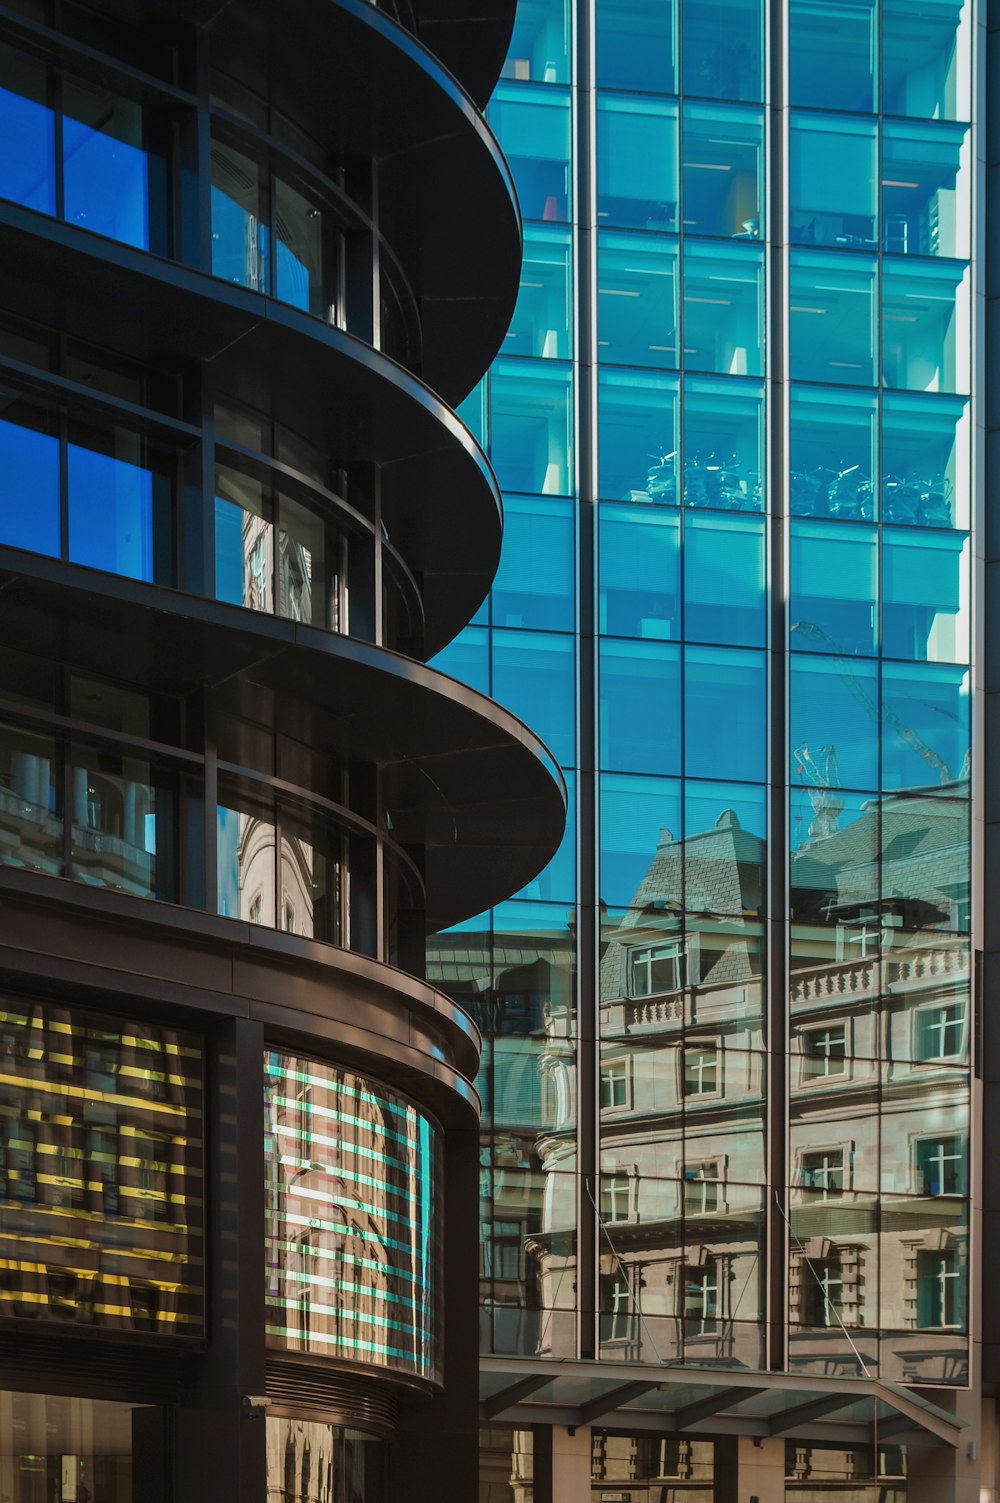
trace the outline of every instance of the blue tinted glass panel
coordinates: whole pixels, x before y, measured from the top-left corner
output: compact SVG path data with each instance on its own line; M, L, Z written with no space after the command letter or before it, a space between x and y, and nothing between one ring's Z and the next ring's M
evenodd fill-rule
M937 119L968 120L970 116L971 67L970 62L970 4L955 0L934 4L914 4L912 0L885 0L883 7L883 107L884 113Z
M483 377L460 405L455 410L480 445L485 448L487 441L487 378Z
M601 502L599 512L599 630L604 634L666 640L680 635L679 519L676 514L646 507Z
M684 229L686 233L756 240L761 238L763 125L760 111L713 105L686 105L683 115L683 151L682 168Z
M631 905L636 898L660 847L675 842L681 835L681 801L680 784L674 780L605 774L600 780L600 820L601 842L600 865L601 900L610 905Z
M274 610L274 541L269 502L261 482L240 472L218 465L216 477L215 518L215 553L216 597L248 608L269 611Z
M675 0L600 0L596 2L596 74L599 87L623 89L670 95L676 91L675 72L677 16Z
M705 783L687 779L684 798L685 836L685 906L689 913L760 913L764 907L764 869L766 846L766 790L742 784ZM703 941L706 952L712 948L707 933ZM730 966L737 957L731 948L728 957Z
M763 435L763 389L749 382L690 378L684 384L684 497L686 506L730 511L761 511L764 502L762 439Z
M790 666L790 755L792 780L798 781L802 749L815 759L832 753L839 767L839 780L845 787L866 789L878 786L878 689L876 664L868 661L834 656L822 658L795 655Z
M566 781L568 798L566 826L564 836L554 857L539 875L517 893L514 897L555 902L572 903L576 897L576 819L575 774L567 771L564 775Z
M688 369L734 375L761 375L763 366L763 254L756 246L685 242L683 264L684 360Z
M77 563L142 580L153 580L153 474L147 468L70 443L68 449L69 558Z
M514 26L502 76L507 79L547 83L566 83L570 82L569 59L569 18L567 0L520 0L515 15Z
M633 500L642 504L677 505L677 428L678 384L675 378L640 372L601 371L599 375L598 407L599 425L599 486L601 495L609 499Z
M883 385L917 391L966 393L969 389L970 370L968 269L953 263L887 259L883 266L883 330L882 359Z
M887 656L925 661L960 663L969 662L969 539L953 532L930 532L919 529L883 529L883 651Z
M211 202L212 236L212 272L219 277L262 293L270 292L270 241L264 206L265 192L259 164L217 141L212 144L212 179Z
M502 489L541 494L572 494L573 487L571 438L572 428L572 371L552 363L502 361L495 363L490 379L491 427L490 457Z
M494 631L492 644L493 696L523 720L546 744L560 764L573 767L575 761L575 718L574 643L572 638L550 634L538 635L527 632Z
M926 663L919 665L885 663L883 667L882 697L883 701L883 787L889 789L933 785L968 775L970 683L966 669Z
M792 378L869 386L875 385L876 263L860 257L847 257L834 253L792 251L790 258L790 355Z
M877 138L875 122L806 113L792 113L790 129L790 237L793 242L873 250L877 248L876 220L877 208Z
M570 102L568 93L560 90L500 84L489 106L489 118L512 170L523 217L527 219L567 222L570 217Z
M536 498L507 495L504 506L504 536L500 567L493 586L492 615L494 625L505 627L526 627L550 630L573 630L575 620L574 597L575 560L574 503L553 498Z
M888 254L966 257L970 254L970 134L965 127L936 122L932 123L885 121L882 136L882 247Z
M570 230L529 224L524 228L524 257L521 271L517 304L504 347L505 354L567 359L571 357L573 316L571 289L572 240Z
M0 540L3 544L54 556L60 554L60 508L59 443L57 437L0 419L0 472L3 478L0 493Z
M792 104L872 113L877 106L876 85L878 16L875 0L790 0L789 27L789 85Z
M678 647L655 642L605 640L600 643L599 694L599 715L600 767L615 771L673 774L680 773L680 660Z
M283 301L315 315L328 318L335 303L333 279L326 274L324 246L324 220L322 211L284 181L274 181L273 188L275 275L275 295Z
M627 97L599 96L597 119L597 212L599 225L658 231L677 230L677 106L666 102Z
M689 641L750 646L764 645L766 633L765 592L765 536L762 518L703 516L687 513L684 526L684 632Z
M477 627L468 627L432 660L430 666L468 685L484 694L490 694L489 634L487 630Z
M874 514L873 478L878 474L875 457L877 401L874 395L793 386L791 400L791 448L790 509L793 515L855 521L871 520Z
M677 298L677 243L646 237L603 233L599 238L598 265L598 345L602 362L633 366L676 368L678 363Z
M733 100L759 101L763 99L763 46L764 24L762 0L682 0L682 19L684 40L683 87L687 95Z
M953 397L887 394L883 398L882 431L882 519L891 523L940 527L967 527L970 513L970 454L968 402Z
M44 65L3 48L0 54L0 196L47 214L55 214L55 183L54 114L47 105L46 72Z
M763 654L718 648L688 648L685 653L684 707L685 767L686 776L732 780L762 781L765 771L766 680Z
M64 84L63 150L64 216L71 223L141 249L150 249L149 204L149 162L143 146L142 106L103 91L68 82Z
M791 537L790 644L793 650L871 656L877 649L877 533L875 528L805 520L792 522Z

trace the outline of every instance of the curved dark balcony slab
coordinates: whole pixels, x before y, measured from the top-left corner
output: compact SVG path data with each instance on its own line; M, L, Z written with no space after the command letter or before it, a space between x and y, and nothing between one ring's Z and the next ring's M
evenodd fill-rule
M465 0L412 0L419 38L451 71L481 108L485 108L502 68L509 46L516 10L515 0L479 0L472 6Z
M237 713L252 703L255 720L269 715L275 728L339 761L375 765L382 769L384 806L392 817L394 840L423 855L430 929L441 929L482 911L524 887L554 855L563 833L567 798L561 774L544 744L514 716L482 695L426 666L360 641L247 610L0 547L0 638L81 670L178 693L209 688L216 703Z
M169 370L182 370L198 362L212 362L216 389L253 405L345 462L370 462L382 466L382 514L392 542L422 585L428 657L445 645L479 608L497 567L502 533L502 513L497 482L481 449L451 409L422 382L357 338L274 300L175 263L156 258L10 204L0 203L0 266L9 306L80 341L128 352L133 359Z

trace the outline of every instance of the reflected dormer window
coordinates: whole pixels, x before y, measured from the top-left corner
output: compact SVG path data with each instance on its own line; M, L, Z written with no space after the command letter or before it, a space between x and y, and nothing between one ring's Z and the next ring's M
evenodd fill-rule
M643 997L680 990L683 985L682 947L679 940L663 944L635 949L630 954L629 995L635 998Z

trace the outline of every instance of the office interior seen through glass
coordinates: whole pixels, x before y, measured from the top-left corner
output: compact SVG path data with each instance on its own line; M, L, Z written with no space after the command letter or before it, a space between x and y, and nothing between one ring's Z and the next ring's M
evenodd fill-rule
M515 1383L537 1359L602 1359L631 1365L675 1363L931 1385L961 1407L969 1384L971 1146L975 1135L970 877L971 642L977 449L972 402L973 4L732 0L540 0L522 5L489 114L513 168L526 224L520 299L501 354L462 411L486 447L506 495L508 526L489 602L437 662L526 715L562 759L577 816L556 861L514 899L430 941L430 974L472 1013L483 1032L481 1348ZM937 1497L893 1463L882 1494L873 1462L856 1497ZM525 1424L566 1421L554 1388L520 1400ZM789 1466L787 1496L809 1496L812 1462ZM645 1498L639 1471L593 1496ZM491 1499L527 1496L518 1462ZM751 1422L732 1396L717 1406L730 1431Z
M438 1503L441 1454L456 1501L477 1489L475 1209L478 1035L469 1015L425 980L425 935L507 899L550 862L564 831L567 794L552 753L514 714L428 665L479 609L498 564L504 509L488 458L454 412L496 354L516 303L521 231L511 172L482 113L511 35L514 0L483 0L475 30L431 0L290 0L280 6L188 0L17 0L0 7L0 1498L22 1503L389 1503L404 1485L411 1503Z

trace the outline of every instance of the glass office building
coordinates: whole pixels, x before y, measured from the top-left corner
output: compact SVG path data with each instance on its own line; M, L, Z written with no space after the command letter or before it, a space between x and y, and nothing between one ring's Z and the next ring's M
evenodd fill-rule
M971 0L523 0L489 114L514 173L524 218L525 254L517 308L500 356L462 412L487 449L504 492L507 522L500 569L487 605L437 663L512 707L539 730L564 766L575 815L557 859L515 898L433 942L430 974L470 1010L483 1031L480 1314L486 1498L707 1498L850 1496L852 1500L979 1499L980 1255L972 1212L981 1135L975 1016L979 834L973 834L975 637L984 411L974 405L983 303L977 102L986 41Z

